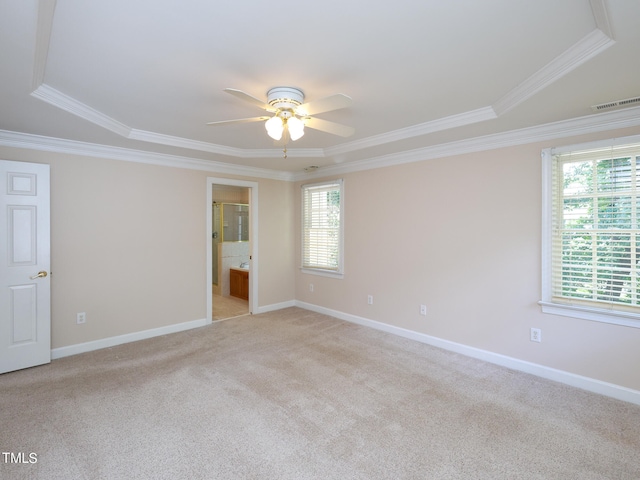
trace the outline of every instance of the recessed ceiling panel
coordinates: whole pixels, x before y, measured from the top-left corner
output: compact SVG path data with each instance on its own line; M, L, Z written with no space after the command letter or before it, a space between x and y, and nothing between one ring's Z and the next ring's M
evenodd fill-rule
M291 157L311 158L330 165L334 151L341 162L363 157L362 151L390 152L430 145L439 138L465 138L477 131L497 133L509 127L507 119L522 128L576 117L594 103L640 95L631 88L639 73L637 58L640 35L633 22L640 14L637 3L620 0L538 0L534 2L455 0L447 2L381 2L328 0L320 2L246 0L234 3L175 0L56 1L42 84L32 97L37 60L38 8L51 0L1 3L0 70L5 77L0 97L6 104L0 117L0 128L116 146L255 165L283 150L269 139L261 122L210 127L205 123L264 115L264 111L225 93L224 88L238 88L266 102L267 91L276 85L301 88L307 102L340 92L354 99L350 108L318 114L319 119L352 126L356 134L347 138L307 129L303 137L287 146ZM604 17L611 29L600 31Z

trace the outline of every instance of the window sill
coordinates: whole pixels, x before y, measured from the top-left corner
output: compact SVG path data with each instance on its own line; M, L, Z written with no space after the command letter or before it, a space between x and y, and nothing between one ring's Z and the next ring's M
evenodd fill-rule
M636 328L640 328L640 316L636 314L604 309L597 309L580 306L539 301L539 305L541 305L543 313L553 314L558 315L605 323L618 325Z
M332 270L314 269L305 268L301 268L302 273L315 275L342 279L345 275L341 272L337 272Z

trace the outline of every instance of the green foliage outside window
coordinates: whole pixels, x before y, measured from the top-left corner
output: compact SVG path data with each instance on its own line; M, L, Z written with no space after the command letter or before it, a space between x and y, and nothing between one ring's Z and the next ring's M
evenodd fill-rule
M639 258L638 231L640 207L637 192L639 186L638 171L640 156L570 162L566 161L559 163L562 179L560 195L562 200L560 204L562 210L558 224L561 261L560 289L555 291L559 296L594 301L638 305L640 296L638 281Z

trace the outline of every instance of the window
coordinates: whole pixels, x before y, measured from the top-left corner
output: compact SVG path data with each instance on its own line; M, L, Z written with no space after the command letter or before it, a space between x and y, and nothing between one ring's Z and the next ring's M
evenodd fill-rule
M338 180L325 183L302 185L302 269L308 273L315 273L342 276L343 269L343 180Z
M545 312L640 327L640 143L626 143L622 145L593 146L587 149L574 148L544 151L545 204L543 222L543 261L543 299L541 303Z

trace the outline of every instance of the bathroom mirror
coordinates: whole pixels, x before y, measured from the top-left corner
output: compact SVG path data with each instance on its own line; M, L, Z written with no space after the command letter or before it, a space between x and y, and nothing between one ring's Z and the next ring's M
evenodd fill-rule
M249 205L245 204L227 203L214 204L213 221L213 236L220 242L245 242L249 241Z

